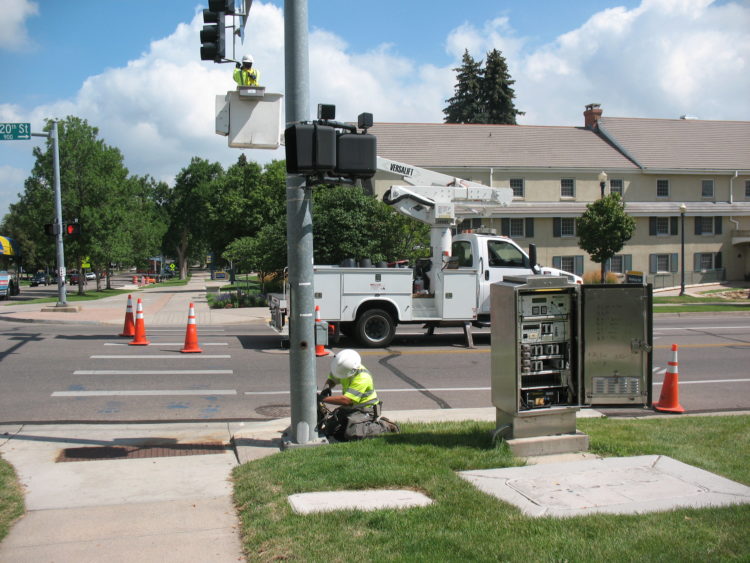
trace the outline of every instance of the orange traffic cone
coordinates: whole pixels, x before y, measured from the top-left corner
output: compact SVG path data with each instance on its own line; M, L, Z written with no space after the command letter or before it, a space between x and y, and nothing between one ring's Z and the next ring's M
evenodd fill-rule
M147 345L151 343L146 338L145 325L143 311L142 299L138 298L137 302L135 326L135 339L128 343L130 345Z
M668 367L662 387L660 397L658 402L652 405L657 411L676 413L682 413L686 410L679 404L678 373L678 345L672 344L672 360L668 362Z
M123 332L118 336L125 337L131 337L135 336L135 331L133 310L132 297L133 296L129 295L128 296L126 311Z
M324 344L320 343L319 345L317 342L317 337L316 340L316 344L315 351L316 357L321 357L327 356L331 353L326 350ZM317 332L317 325L322 322L320 315L320 308L317 304L315 307L315 314L316 334Z
M194 304L190 302L189 309L189 313L184 346L180 351L183 353L201 353L202 349L199 348L198 343L197 329L195 315Z

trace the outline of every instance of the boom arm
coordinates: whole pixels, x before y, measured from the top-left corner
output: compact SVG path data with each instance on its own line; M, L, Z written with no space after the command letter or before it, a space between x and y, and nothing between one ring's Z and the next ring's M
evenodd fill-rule
M443 261L451 255L452 240L451 227L456 226L456 219L481 216L510 205L513 195L511 188L491 188L479 183L461 179L391 160L377 157L377 168L382 171L401 176L410 186L394 185L384 194L383 201L400 212L431 226L431 249L432 267L428 273L431 290L437 293L442 283L438 272L443 266Z

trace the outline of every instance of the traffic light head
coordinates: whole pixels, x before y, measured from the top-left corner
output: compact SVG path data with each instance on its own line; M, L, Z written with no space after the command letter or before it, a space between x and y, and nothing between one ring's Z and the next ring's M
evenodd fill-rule
M65 233L70 236L75 236L80 234L81 232L81 227L79 223L70 223L65 225Z
M44 226L45 234L50 236L54 236L58 234L59 232L59 228L57 223L53 223L49 224L45 224Z
M225 14L234 14L234 0L209 0L209 8L203 10L203 15L204 25L200 33L201 47L201 60L211 60L218 63L222 61L225 57Z

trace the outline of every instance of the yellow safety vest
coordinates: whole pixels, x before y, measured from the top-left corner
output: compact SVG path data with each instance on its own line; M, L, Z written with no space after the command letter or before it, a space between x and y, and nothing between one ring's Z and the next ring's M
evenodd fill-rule
M258 69L252 68L248 71L241 68L235 68L233 75L233 77L236 83L241 86L259 86L259 74Z
M339 380L335 379L331 374L329 378L340 383L342 387L343 396L349 398L355 406L370 406L379 403L376 392L374 388L374 383L371 375L365 367L361 365L352 376Z

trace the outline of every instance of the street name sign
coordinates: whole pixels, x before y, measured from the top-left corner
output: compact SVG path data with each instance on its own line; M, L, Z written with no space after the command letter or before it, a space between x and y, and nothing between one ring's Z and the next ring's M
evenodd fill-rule
M30 123L0 123L0 140L29 140L31 137L31 130Z

